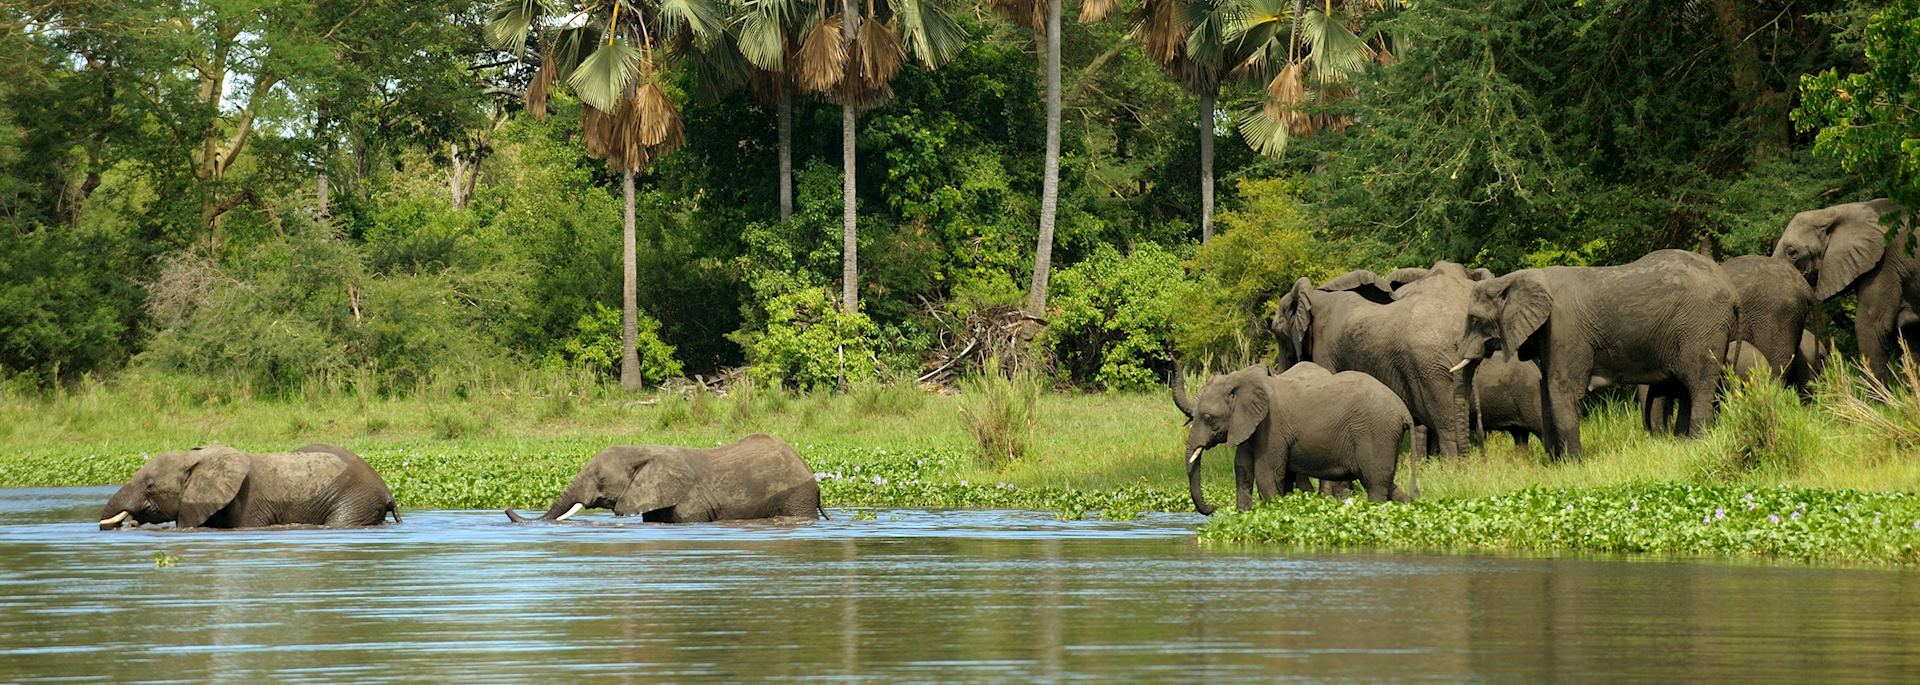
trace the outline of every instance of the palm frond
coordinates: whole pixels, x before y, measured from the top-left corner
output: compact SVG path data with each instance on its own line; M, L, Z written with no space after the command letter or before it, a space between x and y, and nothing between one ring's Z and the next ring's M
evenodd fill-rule
M953 18L943 0L889 0L888 7L898 22L900 33L904 36L907 49L924 67L933 68L945 63L965 46L966 32Z
M550 49L543 53L541 64L530 82L525 95L525 102L530 114L537 119L544 119L547 115L547 108L551 87L558 76L559 70L554 59L553 51Z
M718 0L657 0L656 11L662 26L668 34L676 34L685 31L695 43L704 46L712 44L724 30L726 9Z
M774 0L747 3L738 18L734 34L740 54L751 64L761 69L776 71L786 69L785 60L788 47L788 19L780 9L784 3Z
M1151 60L1162 65L1171 65L1177 56L1184 54L1186 27L1181 20L1179 6L1176 0L1144 0L1137 11L1139 15L1138 30L1141 35L1141 46L1144 53Z
M1022 28L1039 31L1045 28L1049 0L982 0L988 8Z
M806 92L826 93L834 89L841 79L847 63L846 47L840 34L841 18L834 16L816 24L793 57L793 62L787 70L794 75L794 83Z
M602 111L613 110L622 100L641 71L643 50L617 37L601 45L590 54L568 75L567 80L582 102Z
M680 117L676 107L659 86L653 83L644 83L635 91L628 115L637 127L635 140L640 144L651 148L660 146L672 139L677 139L678 135L672 132L680 126Z
M1277 156L1283 152L1291 136L1286 125L1270 116L1262 106L1251 106L1242 110L1239 114L1238 130L1243 140L1257 153L1268 156Z
M1081 0L1078 21L1082 23L1092 23L1103 21L1112 15L1118 8L1120 4L1119 0Z
M870 20L861 23L856 32L853 53L860 77L869 83L890 83L897 75L904 57L904 49L896 33L883 22Z
M487 8L488 21L485 28L486 38L491 45L517 55L525 51L525 44L536 21L554 10L546 0L498 0Z
M1316 9L1307 12L1302 18L1301 29L1306 35L1310 47L1309 58L1313 66L1313 77L1317 82L1332 83L1344 80L1348 76L1364 69L1370 61L1372 50L1366 43L1336 18L1330 18L1324 11Z

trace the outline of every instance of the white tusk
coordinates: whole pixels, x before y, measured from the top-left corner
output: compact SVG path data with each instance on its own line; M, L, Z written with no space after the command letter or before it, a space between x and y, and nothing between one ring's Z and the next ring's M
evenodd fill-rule
M130 511L123 511L112 517L100 520L99 526L103 528L113 527L118 525L130 517Z
M1204 448L1196 448L1187 459L1187 464L1191 467L1200 456Z
M576 502L568 511L554 519L556 521L565 521L579 512L584 508L583 503Z
M1471 364L1471 360L1463 358L1461 361L1449 369L1449 372L1456 374L1460 372L1465 368Z

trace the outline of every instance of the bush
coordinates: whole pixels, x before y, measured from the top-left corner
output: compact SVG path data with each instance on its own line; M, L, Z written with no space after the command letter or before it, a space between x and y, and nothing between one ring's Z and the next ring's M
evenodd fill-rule
M1041 383L1031 373L1017 372L1010 378L989 372L965 380L961 383L962 399L959 410L978 446L978 455L985 466L996 467L1017 460L1026 455L1034 439L1034 429L1038 419L1038 402L1043 390Z
M1178 256L1154 243L1143 243L1131 254L1123 256L1109 246L1100 246L1087 260L1058 272L1053 278L1049 306L1051 319L1042 344L1053 351L1061 369L1072 382L1120 390L1144 389L1156 385L1161 372L1168 364L1175 296L1187 280Z
M622 350L621 311L595 302L593 311L580 317L575 326L575 332L548 355L546 363L554 367L570 365L591 370L607 378L617 378L620 372ZM637 329L636 346L642 382L655 383L684 375L683 365L676 357L676 349L659 338L660 322L643 312L637 312Z
M1714 427L1708 441L1710 461L1702 466L1698 478L1710 482L1719 482L1748 473L1789 475L1822 449L1822 441L1817 432L1817 420L1812 411L1801 405L1796 391L1764 374L1749 377L1730 373L1720 396Z
M770 298L764 305L765 330L736 332L733 337L745 349L750 366L749 373L758 383L800 389L823 389L877 378L876 340L880 331L864 313L844 313L824 288L803 288Z
M1172 322L1178 353L1188 359L1232 359L1230 366L1239 366L1265 356L1272 339L1267 327L1277 299L1301 276L1319 282L1343 272L1355 261L1349 246L1338 246L1314 234L1296 194L1295 183L1286 179L1242 180L1238 185L1241 207L1219 213L1216 219L1221 233L1197 251L1194 258L1195 283L1178 295L1175 311L1183 313Z
M0 231L0 379L14 373L26 376L30 385L54 381L54 376L81 373L124 359L123 347L138 300L113 254L122 242L73 230L49 228L27 232Z

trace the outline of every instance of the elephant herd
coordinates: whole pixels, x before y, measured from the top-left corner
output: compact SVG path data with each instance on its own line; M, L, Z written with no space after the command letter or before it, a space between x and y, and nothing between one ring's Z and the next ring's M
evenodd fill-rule
M1357 482L1374 501L1411 500L1418 492L1410 467L1429 454L1459 455L1488 430L1509 432L1520 443L1537 436L1555 460L1580 458L1580 405L1587 392L1611 385L1637 385L1647 428L1694 436L1711 424L1724 369L1778 379L1805 392L1827 354L1805 325L1818 301L1857 292L1855 331L1867 372L1886 379L1891 346L1902 328L1920 323L1920 260L1914 257L1909 213L1886 199L1803 211L1792 218L1770 256L1741 256L1719 263L1693 252L1661 249L1623 266L1532 268L1501 275L1448 262L1390 272L1353 271L1318 285L1301 278L1279 300L1270 325L1280 348L1273 368L1260 365L1213 377L1195 398L1173 382L1173 400L1190 421L1185 461L1194 507L1205 515L1213 511L1201 492L1200 456L1208 447L1233 444L1236 507L1309 485L1312 477L1334 493ZM173 522L180 527L246 528L281 525L370 526L400 516L385 482L362 458L338 447L314 444L285 453L249 454L218 445L154 456L104 505L100 528ZM602 508L660 523L825 515L814 474L789 444L760 433L729 445L704 449L654 445L608 447L586 463L539 521L564 521L586 508ZM1402 441L1410 445L1408 487L1398 488L1395 478Z
M317 444L282 453L248 454L218 444L154 456L103 507L100 529L171 522L181 528L257 528L273 526L355 527L380 525L390 514L397 524L401 518L387 485L366 461L341 447ZM766 434L755 434L728 445L704 449L655 445L615 445L592 457L539 520L563 522L585 508L610 508L618 515L639 515L644 521L674 523L766 518L825 516L815 475L791 446ZM528 521L509 509L506 515L514 522Z
M1176 379L1173 399L1191 423L1185 455L1193 503L1202 514L1213 511L1201 494L1199 459L1206 447L1234 444L1237 506L1248 508L1253 490L1268 498L1321 479L1323 487L1356 480L1376 502L1413 496L1393 484L1401 430L1406 430L1411 465L1430 454L1457 455L1488 430L1508 432L1521 444L1536 436L1555 460L1581 457L1580 409L1587 392L1612 385L1636 385L1647 429L1695 436L1711 424L1723 371L1774 378L1806 393L1828 353L1805 326L1818 301L1857 292L1855 331L1868 373L1886 379L1889 352L1900 329L1920 323L1920 260L1913 255L1910 215L1889 200L1873 200L1801 212L1793 217L1770 255L1740 256L1721 263L1691 251L1659 250L1622 266L1532 268L1501 275L1448 262L1390 272L1353 271L1319 284L1302 277L1279 300L1270 323L1278 348L1274 371L1261 364L1210 379L1195 402Z

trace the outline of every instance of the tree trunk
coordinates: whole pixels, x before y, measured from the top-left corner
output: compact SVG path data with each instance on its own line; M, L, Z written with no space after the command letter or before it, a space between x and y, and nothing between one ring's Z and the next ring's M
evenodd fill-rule
M782 82L777 105L778 156L780 219L783 224L789 221L793 211L791 143L791 84Z
M1044 317L1058 200L1059 156L1061 119L1060 30L1061 0L1049 0L1047 25L1045 31L1046 125L1045 154L1039 230L1027 309L1029 314L1035 317Z
M857 219L855 203L856 185L856 167L855 154L857 113L852 106L843 106L842 136L843 140L843 280L842 306L845 312L858 312L858 290ZM842 0L842 36L844 44L851 45L860 20L854 0Z
M448 176L451 207L456 210L464 208L465 204L465 199L462 194L462 180L464 173L459 147L456 142L449 142L450 170Z
M1214 119L1217 89L1211 89L1200 95L1200 137L1201 227L1203 244L1210 241L1213 236L1213 227L1212 222L1214 198L1214 178L1213 169L1215 128Z
M323 103L317 107L315 129L315 136L321 143L315 178L315 204L313 210L313 215L316 221L322 224L330 222L331 215L330 210L331 182L328 174L331 157L334 149L328 131L330 120L328 106Z
M1744 3L1733 0L1713 0L1712 5L1720 32L1730 79L1751 135L1751 149L1756 160L1766 161L1784 157L1790 144L1790 130L1788 113L1791 108L1790 95L1770 88L1765 73L1767 67L1751 39L1756 34Z
M620 386L626 390L639 390L642 385L637 354L637 280L634 174L632 170L623 170L624 213L623 240L623 292L621 377Z

